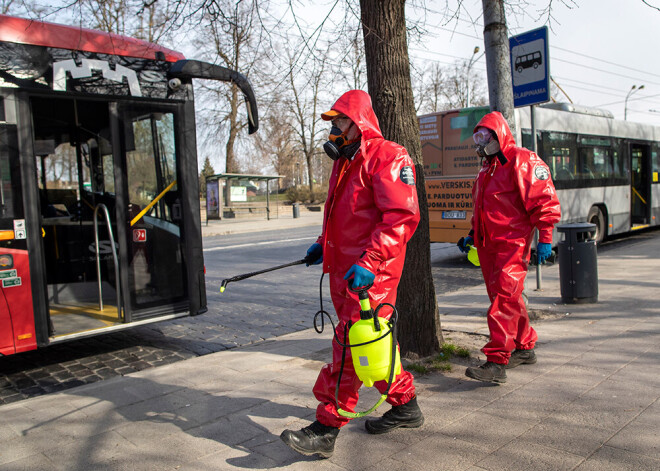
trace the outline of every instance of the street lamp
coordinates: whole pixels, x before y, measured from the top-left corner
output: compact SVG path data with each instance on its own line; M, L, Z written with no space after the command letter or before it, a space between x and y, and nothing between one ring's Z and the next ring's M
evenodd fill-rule
M624 120L627 120L627 103L630 96L636 92L640 90L644 89L644 84L639 87L633 84L625 99L624 110Z
M475 61L476 54L479 52L480 48L477 46L475 46L474 50L467 67L467 81L466 79L467 85L467 94L466 107L470 107L470 72L471 68Z

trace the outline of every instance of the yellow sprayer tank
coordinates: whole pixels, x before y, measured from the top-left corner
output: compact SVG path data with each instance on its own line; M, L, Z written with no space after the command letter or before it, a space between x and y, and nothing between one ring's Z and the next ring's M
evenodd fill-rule
M380 340L361 346L351 347L351 352L354 368L359 379L368 387L372 387L376 381L389 381L393 337L390 333ZM376 331L374 319L361 319L351 326L349 333L349 343L353 345L371 341L380 337L391 329L387 319L377 317L381 329ZM400 355L397 346L395 361L395 376L401 373Z

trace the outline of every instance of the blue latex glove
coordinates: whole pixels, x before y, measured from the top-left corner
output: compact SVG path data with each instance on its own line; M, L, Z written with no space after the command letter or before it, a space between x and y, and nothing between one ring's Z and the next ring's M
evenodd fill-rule
M543 264L550 257L551 253L551 244L547 243L539 242L537 245L537 264Z
M306 257L305 258L307 268L311 265L316 265L322 263L323 259L323 249L321 245L317 243L314 243L308 248Z
M457 242L457 245L461 251L461 252L466 253L470 252L469 251L469 246L474 245L474 241L472 237L473 236L467 235L469 236L463 237Z
M350 280L352 277L352 281L348 281L351 288L355 289L368 286L372 284L376 276L368 270L356 264L354 264L347 272L344 277L345 280Z

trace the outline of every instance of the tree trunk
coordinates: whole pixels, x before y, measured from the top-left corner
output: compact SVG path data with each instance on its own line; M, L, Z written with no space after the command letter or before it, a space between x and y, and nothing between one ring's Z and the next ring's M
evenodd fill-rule
M385 138L403 145L408 151L415 165L417 180L416 184L421 216L420 224L408 244L405 264L398 291L397 307L400 318L397 330L401 352L427 356L437 351L442 340L442 335L431 269L429 224L419 130L412 93L405 18L405 0L360 0L366 59L369 92Z
M232 86L230 104L230 110L228 118L229 128L229 134L226 146L226 173L239 173L239 168L234 151L234 145L238 131L237 113L238 103L238 87L233 83Z
M515 125L509 43L505 12L505 0L482 0L484 16L484 40L487 68L489 99L491 111L497 111L501 112L511 128L512 132L516 135Z

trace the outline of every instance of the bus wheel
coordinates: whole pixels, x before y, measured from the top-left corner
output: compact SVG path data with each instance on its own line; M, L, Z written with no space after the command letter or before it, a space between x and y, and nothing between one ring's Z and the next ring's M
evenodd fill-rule
M596 229L595 238L597 244L601 243L604 239L606 234L606 219L601 208L595 206L590 209L587 219L588 222L596 225Z

